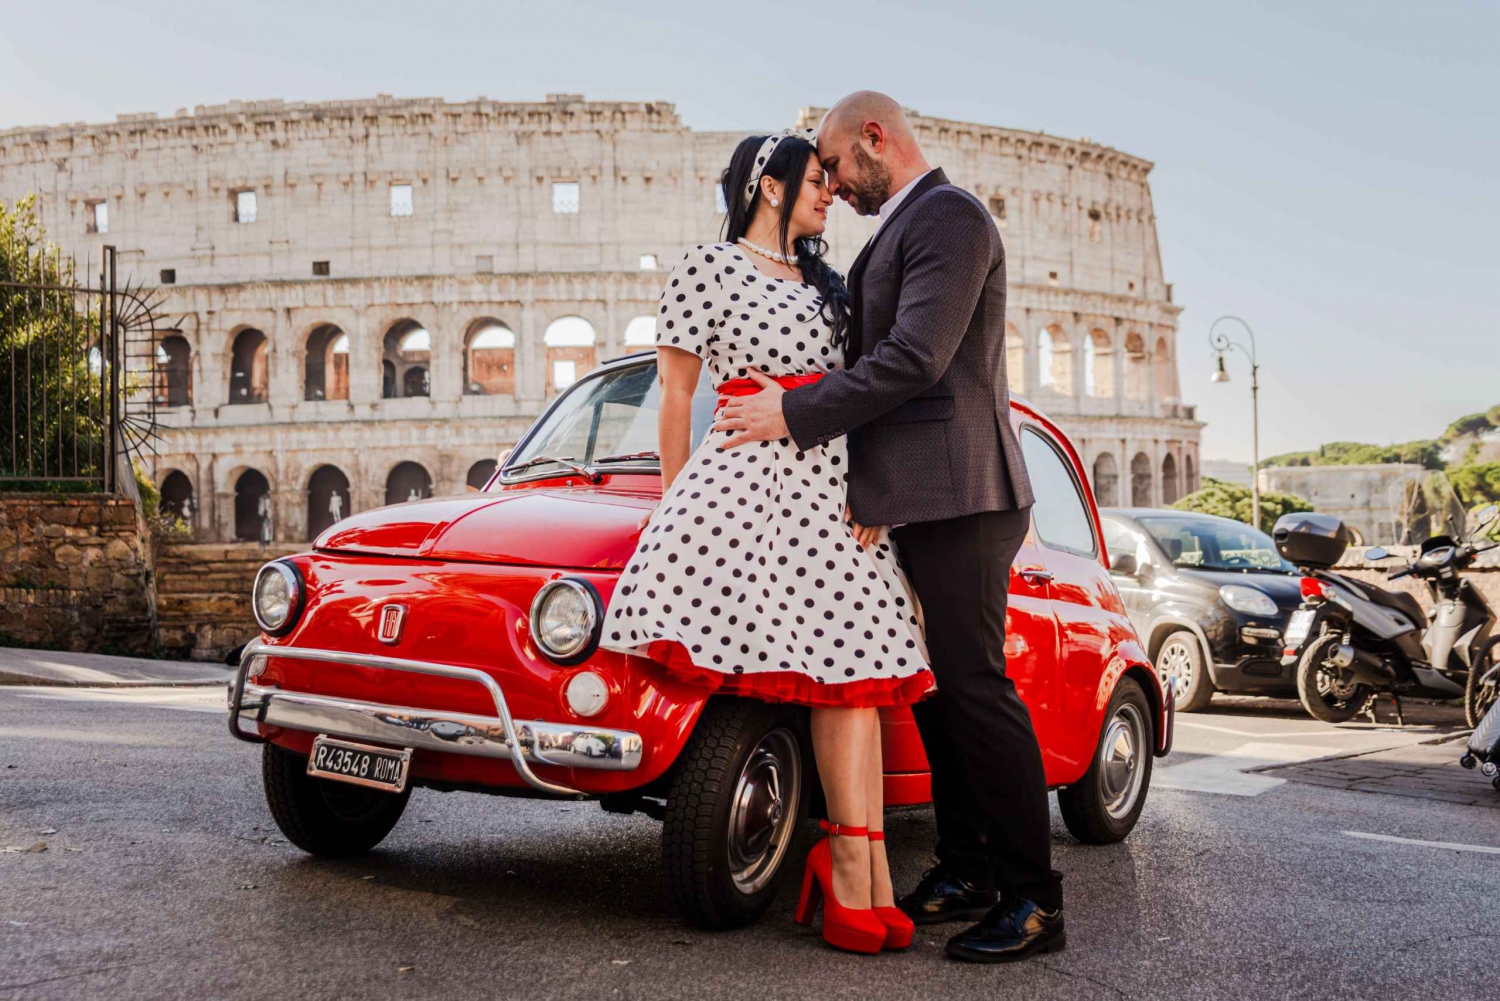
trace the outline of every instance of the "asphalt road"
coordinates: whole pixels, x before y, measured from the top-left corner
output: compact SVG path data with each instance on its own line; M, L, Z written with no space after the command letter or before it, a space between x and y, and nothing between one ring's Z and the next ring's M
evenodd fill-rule
M1068 951L1017 965L984 968L944 960L940 947L953 926L922 929L913 951L870 958L839 955L790 920L790 893L757 927L719 935L688 929L674 916L663 892L655 821L606 815L596 807L417 791L392 837L363 860L317 862L280 840L261 798L257 748L230 740L223 726L221 689L0 689L0 849L46 843L46 852L0 852L0 998L816 998L1273 998L1464 999L1496 996L1490 953L1500 930L1497 810L1331 789L1244 771L1289 760L1433 737L1451 713L1399 732L1387 727L1330 727L1310 721L1287 704L1242 701L1180 720L1178 753L1163 762L1140 827L1121 846L1089 847L1072 842L1054 812L1056 862L1067 874ZM927 864L934 824L925 810L892 818L889 843L899 885L911 885ZM1431 847L1425 841L1465 843L1491 852Z

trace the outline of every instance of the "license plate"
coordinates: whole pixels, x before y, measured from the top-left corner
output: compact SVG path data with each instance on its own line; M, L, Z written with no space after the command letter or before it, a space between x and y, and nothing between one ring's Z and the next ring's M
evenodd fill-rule
M394 793L401 793L405 787L411 754L410 748L398 751L353 743L319 735L314 742L306 774L374 788Z
M1284 635L1284 646L1295 649L1301 645L1308 635L1316 615L1315 610L1295 610L1290 619Z

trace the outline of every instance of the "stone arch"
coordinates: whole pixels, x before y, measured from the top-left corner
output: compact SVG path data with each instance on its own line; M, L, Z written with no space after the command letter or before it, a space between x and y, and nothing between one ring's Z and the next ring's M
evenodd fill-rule
M625 348L649 348L655 346L656 324L655 316L644 315L633 318L624 328L623 341Z
M1180 498L1177 464L1176 460L1172 453L1168 452L1163 458L1161 471L1162 481L1162 497L1164 505L1170 505Z
M1038 333L1038 357L1039 387L1064 395L1072 395L1073 348L1070 338L1059 323L1045 325Z
M253 468L247 468L235 479L234 518L234 538L239 541L256 541L269 542L272 537L270 483L264 474Z
M1115 353L1113 340L1104 329L1093 328L1086 333L1084 343L1086 395L1098 398L1112 398L1115 394Z
M309 401L322 400L347 400L349 396L350 341L348 335L335 324L324 323L312 328L305 341L304 360L304 399Z
M475 321L471 324L464 340L464 393L470 395L513 395L515 391L515 334L509 327L497 319L486 317Z
M307 541L311 542L327 529L352 513L350 486L349 479L340 468L331 464L324 464L315 469L309 479L306 491L307 501Z
M232 341L229 404L265 403L268 399L269 387L269 364L268 339L262 331L254 328L244 328L237 333Z
M192 374L191 370L192 350L188 340L178 331L167 331L158 343L156 353L157 370L156 377L156 400L158 405L169 407L192 406Z
M1158 400L1174 399L1176 395L1173 376L1173 364L1170 353L1170 348L1166 337L1160 335L1155 342L1152 354L1152 368L1155 392Z
M1013 323L1007 321L1005 329L1006 343L1005 355L1006 361L1006 375L1009 389L1014 392L1022 392L1026 391L1025 366L1025 345L1023 335Z
M391 469L387 477L385 504L403 503L412 500L432 497L432 478L427 469L419 463L410 460L400 462Z
M496 459L491 458L478 461L471 465L466 475L466 488L471 492L482 491L497 468L498 464Z
M382 341L382 397L391 398L430 395L431 336L427 328L415 320L409 318L396 321L387 331Z
M1126 335L1124 346L1124 384L1126 399L1144 401L1149 397L1149 365L1144 338L1137 332L1131 332Z
M557 318L547 327L544 336L547 367L546 372L548 393L564 390L596 365L596 339L594 325L581 316L571 315Z
M1103 508L1118 505L1118 465L1112 453L1103 451L1095 458L1092 469L1094 491L1097 504Z
M1153 465L1149 456L1144 452L1138 452L1131 461L1131 495L1130 502L1132 507L1152 507Z
M194 487L190 478L183 470L170 470L161 480L159 489L160 493L159 510L162 514L174 516L190 525L196 524L196 507Z

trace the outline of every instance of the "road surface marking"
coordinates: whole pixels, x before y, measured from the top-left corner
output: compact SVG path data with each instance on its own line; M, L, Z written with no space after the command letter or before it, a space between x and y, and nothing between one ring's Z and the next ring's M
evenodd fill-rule
M23 698L118 703L187 711L222 713L227 712L227 700L223 690L216 686L211 688L114 688L12 687L0 689Z
M1261 774L1245 774L1254 769L1270 765L1285 764L1327 756L1331 752L1327 746L1278 744L1253 742L1181 764L1156 769L1152 777L1153 787L1241 796L1256 796L1284 784L1288 780Z
M1476 853L1491 854L1500 854L1500 847L1420 840L1380 834L1351 831L1344 831L1343 834L1354 838L1400 844Z
M1261 738L1302 737L1359 733L1399 732L1406 733L1437 730L1437 727L1425 726L1389 727L1352 727L1344 729L1325 729L1266 733L1218 726L1185 720L1179 717L1175 723L1176 727L1204 730L1234 735Z

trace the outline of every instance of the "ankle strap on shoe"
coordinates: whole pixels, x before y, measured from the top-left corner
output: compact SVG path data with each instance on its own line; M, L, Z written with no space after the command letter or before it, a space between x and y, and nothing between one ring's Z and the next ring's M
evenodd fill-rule
M881 842L885 841L885 832L883 831L868 831L868 839L873 842Z
M827 820L820 820L819 824L821 829L832 836L857 837L865 837L869 835L867 827L857 827L832 823Z

